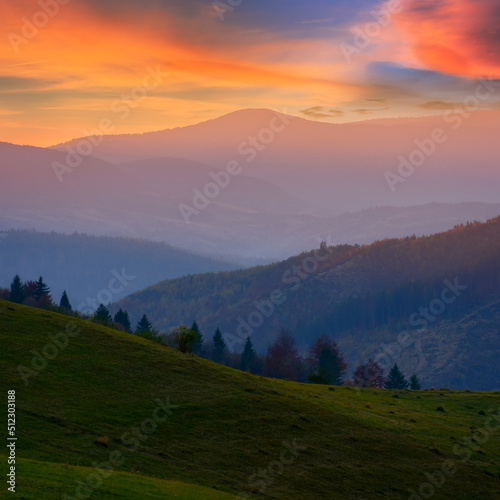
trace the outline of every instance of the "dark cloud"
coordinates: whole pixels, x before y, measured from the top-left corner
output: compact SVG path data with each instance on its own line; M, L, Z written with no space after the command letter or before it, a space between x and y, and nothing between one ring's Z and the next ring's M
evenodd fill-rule
M370 109L365 108L353 109L352 111L355 113L363 115L369 114L390 109L389 107L384 107L386 108Z
M382 61L378 62L373 62L368 64L367 69L368 74L372 81L377 83L393 85L397 84L412 85L416 85L433 88L441 86L445 86L461 84L464 80L458 77L452 76L435 71L418 69L403 66L391 62Z
M26 90L33 90L42 89L60 82L41 79L21 77L5 76L0 75L0 92Z
M448 110L452 110L456 108L457 104L455 103L443 101L428 101L430 102L423 103L417 106L420 108L426 110L441 110L445 111Z
M344 111L337 109L333 109L327 108L323 106L313 106L315 107L308 108L300 111L301 114L310 118L317 119L333 118L338 117L344 115Z
M238 5L233 7L225 0L220 3L227 5L223 14L223 24L215 14L212 18L216 28L224 27L225 32L230 25L243 29L268 31L275 34L291 32L295 39L306 38L315 39L324 37L332 28L339 27L354 21L359 15L359 11L369 11L379 4L382 0L358 0L355 4L350 0L310 0L306 2L298 0L244 0ZM108 18L113 17L129 16L130 12L143 12L151 10L160 10L172 16L182 18L183 22L190 22L200 28L198 23L200 19L206 20L206 14L208 10L213 10L214 14L221 11L214 8L213 0L80 0L83 4L88 4ZM219 35L224 38L224 31L220 31Z

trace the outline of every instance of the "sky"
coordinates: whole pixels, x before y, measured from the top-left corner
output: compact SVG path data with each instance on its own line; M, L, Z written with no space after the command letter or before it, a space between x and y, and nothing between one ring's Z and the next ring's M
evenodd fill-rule
M106 128L114 133L139 133L194 124L244 108L268 108L314 120L338 123L379 118L437 114L457 106L473 93L480 78L500 79L500 3L496 0L307 0L126 0L0 0L0 141L41 146L53 145ZM489 99L480 105L497 110L500 103Z

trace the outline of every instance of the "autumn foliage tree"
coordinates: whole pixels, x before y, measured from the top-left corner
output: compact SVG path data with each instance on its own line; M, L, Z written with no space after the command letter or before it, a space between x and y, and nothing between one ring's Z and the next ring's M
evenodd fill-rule
M353 378L354 385L358 387L371 388L382 388L384 383L383 370L377 362L370 358L366 363L359 366L354 373Z
M34 299L37 288L37 284L34 280L30 280L26 282L25 282L23 286L24 291L26 299L31 298L33 298Z
M178 350L184 353L192 353L197 339L197 334L193 330L188 328L184 326L180 326L175 330L173 334Z
M269 347L263 363L263 374L268 377L292 380L296 381L300 379L303 371L302 362L295 344L295 340L291 332L286 329L281 329L277 338L273 344Z

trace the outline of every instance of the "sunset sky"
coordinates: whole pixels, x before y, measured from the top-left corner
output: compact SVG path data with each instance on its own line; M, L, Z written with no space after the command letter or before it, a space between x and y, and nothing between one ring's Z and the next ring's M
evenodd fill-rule
M469 97L481 77L500 79L500 3L496 0L389 1L361 0L222 0L218 8L209 0L18 0L2 0L0 56L0 141L46 146L84 135L99 126L103 118L112 121L114 133L143 132L192 124L243 108L270 108L306 118L334 122L356 121L372 118L419 115L442 112ZM499 102L493 99L484 102L485 107L500 108ZM158 81L146 75L159 71Z

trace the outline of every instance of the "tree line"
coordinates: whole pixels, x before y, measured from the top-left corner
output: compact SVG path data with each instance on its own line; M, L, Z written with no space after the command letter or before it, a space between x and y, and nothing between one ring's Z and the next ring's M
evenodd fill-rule
M360 387L421 390L421 385L416 374L411 376L408 382L396 363L390 370L387 378L384 378L383 370L378 363L370 359L365 363L357 367L351 380L345 379L347 364L336 343L330 335L323 335L315 339L304 355L299 354L292 331L282 328L264 356L256 352L250 337L247 337L243 351L239 353L230 351L219 328L206 340L195 320L190 327L180 326L162 334L153 327L145 313L133 329L128 312L121 309L113 316L105 305L101 303L93 314L86 315L73 310L66 290L62 295L58 305L52 298L50 289L41 276L37 281L22 282L20 276L16 274L9 289L0 289L0 299L74 316L111 328L131 334L177 349L182 352L199 356L217 363L257 375L294 381L330 385L352 385Z

